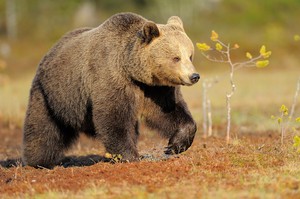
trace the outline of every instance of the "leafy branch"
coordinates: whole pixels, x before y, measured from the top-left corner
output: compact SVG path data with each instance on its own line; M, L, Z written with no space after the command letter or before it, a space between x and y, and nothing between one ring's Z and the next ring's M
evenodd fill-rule
M231 89L230 91L226 93L227 115L227 121L226 140L228 144L230 141L231 116L231 99L235 92L236 86L234 80L234 71L242 68L251 67L263 68L270 64L268 59L271 55L271 51L266 51L266 47L264 45L260 48L259 55L254 58L251 53L247 52L246 56L248 60L241 62L234 62L231 57L231 51L239 48L239 44L235 44L231 47L230 43L226 44L219 39L219 35L214 31L212 31L210 39L214 42L214 47L209 46L205 43L198 43L196 44L198 48L201 52L204 57L210 61L220 63L227 63L230 67L230 78L229 78ZM211 56L210 53L213 52L217 52L219 56Z

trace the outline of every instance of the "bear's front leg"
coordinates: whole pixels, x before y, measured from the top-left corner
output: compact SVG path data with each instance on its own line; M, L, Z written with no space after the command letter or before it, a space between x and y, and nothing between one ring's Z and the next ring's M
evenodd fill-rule
M164 137L169 138L168 146L166 147L165 154L178 154L183 152L187 150L191 146L194 139L197 128L196 124L192 118L185 104L186 103L178 103L172 111L168 112L158 111L154 114L148 115L146 118L146 122L149 127L158 130Z
M190 121L190 122L184 124L180 124L178 128L169 140L168 144L167 148L166 146L165 154L177 154L181 153L185 151L190 147L192 143L197 129L194 121Z
M139 156L137 148L137 141L139 133L139 127L137 119L131 106L127 104L118 105L117 103L110 103L107 105L97 106L96 103L93 107L93 121L95 128L96 137L101 140L105 147L107 152L113 155L121 155L123 161L135 161L139 160Z
M179 88L165 87L155 87L145 91L148 97L146 101L146 108L144 114L145 120L148 127L158 130L163 136L169 139L168 145L165 151L166 154L177 154L186 151L191 145L193 141L197 128L196 124L192 117L190 112L186 104L181 95ZM154 88L156 92L153 91Z

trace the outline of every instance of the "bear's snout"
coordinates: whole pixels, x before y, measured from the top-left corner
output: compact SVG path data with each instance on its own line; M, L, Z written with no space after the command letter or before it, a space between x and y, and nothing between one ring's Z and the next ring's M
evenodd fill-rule
M190 76L190 80L193 84L198 82L200 78L200 75L198 73L194 73Z

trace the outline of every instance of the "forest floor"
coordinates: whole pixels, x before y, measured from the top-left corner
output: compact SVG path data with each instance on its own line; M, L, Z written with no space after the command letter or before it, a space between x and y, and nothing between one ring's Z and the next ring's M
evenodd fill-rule
M215 136L204 139L198 134L189 150L177 156L165 157L163 153L163 148L167 144L167 140L162 139L153 132L142 133L139 143L139 150L142 155L146 153L149 157L139 162L125 163L110 163L101 161L105 152L102 145L94 140L81 136L79 142L66 154L70 161L69 167L57 166L53 169L25 167L20 164L22 130L18 128L8 128L0 126L0 198L182 198L186 197L191 198L300 198L300 155L292 146L292 138L286 138L286 142L282 147L279 143L280 137L278 133L272 132L250 133L232 136L231 144L227 145L223 136Z

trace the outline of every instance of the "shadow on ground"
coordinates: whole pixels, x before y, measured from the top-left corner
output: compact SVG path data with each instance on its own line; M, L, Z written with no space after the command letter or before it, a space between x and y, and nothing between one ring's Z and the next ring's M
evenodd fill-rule
M88 155L84 156L66 156L57 166L69 167L73 167L75 166L79 167L84 166L90 166L100 162L111 162L112 160L112 159L97 155ZM18 158L14 159L0 160L0 166L4 168L8 168L20 166L24 166L24 164L22 162L21 158Z
M109 158L103 156L95 155L87 155L85 156L67 156L58 164L55 166L61 166L65 168L70 167L77 167L90 166L100 162L104 162L115 163L121 161L122 163L122 160L118 159L115 158L117 157ZM180 156L178 155L167 155L165 154L159 157L156 157L152 155L148 154L144 154L140 156L140 160L149 161L164 161L169 159L170 158L177 158ZM0 166L4 168L8 168L21 166L25 166L22 162L21 158L18 158L14 159L0 160ZM36 168L44 168L39 166Z

